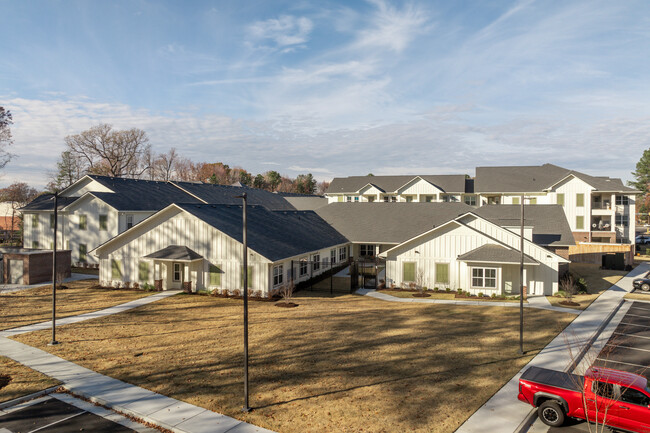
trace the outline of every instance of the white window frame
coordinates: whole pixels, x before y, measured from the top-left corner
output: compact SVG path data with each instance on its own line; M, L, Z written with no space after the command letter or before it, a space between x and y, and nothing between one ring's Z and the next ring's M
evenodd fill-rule
M615 216L615 225L618 226L628 227L629 225L629 215L617 214Z
M629 197L625 195L616 195L615 198L615 204L621 206L625 206L629 205Z
M340 247L339 250L339 262L343 262L343 261L347 260L347 247Z
M496 290L498 286L498 268L486 267L470 267L471 277L471 289L481 289ZM486 286L486 280L494 280L494 286ZM486 275L486 271L494 271L494 277L489 277ZM480 279L480 285L475 284L475 279ZM475 276L475 271L480 271L480 276Z
M313 255L312 256L312 261L311 259L312 265L312 271L319 271L320 269L320 254L315 254Z
M133 219L133 214L127 214L126 217L126 228L127 230L134 226Z
M172 275L172 279L174 282L178 282L182 281L182 275L183 271L181 263L175 262L177 263L173 263ZM178 280L176 277L177 272L178 274ZM178 272L177 269L177 265L178 267Z
M304 258L299 261L299 278L308 274L308 262L307 258Z
M360 244L360 256L369 257L367 256L374 257L375 255L375 249L376 249L374 244ZM367 253L371 252L370 253L370 254Z
M284 276L283 269L283 265L277 265L273 267L273 286L277 286L283 283L283 274Z
M331 265L337 263L337 252L336 248L335 248L330 251L330 261Z

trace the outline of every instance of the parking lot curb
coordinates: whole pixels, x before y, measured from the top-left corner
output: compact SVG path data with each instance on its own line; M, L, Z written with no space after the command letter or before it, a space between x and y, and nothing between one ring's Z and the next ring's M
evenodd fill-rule
M0 404L0 410L19 404L23 403L27 401L35 399L51 393L57 390L61 385L57 385L34 393L4 402Z

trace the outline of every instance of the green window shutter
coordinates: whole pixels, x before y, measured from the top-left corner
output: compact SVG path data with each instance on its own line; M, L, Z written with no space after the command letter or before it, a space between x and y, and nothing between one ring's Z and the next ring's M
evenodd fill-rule
M584 216L576 216L576 229L581 230L585 229L584 228Z
M145 261L141 261L139 262L138 273L138 277L139 281L144 282L148 282L149 278L149 263Z
M221 276L222 272L220 268L217 266L210 264L209 271L209 279L210 277L209 285L212 286L221 286Z
M584 193L580 193L576 194L576 206L579 207L584 207Z
M251 288L252 286L252 267L253 266L249 265L247 271L248 281L248 288ZM240 271L240 287L243 287L244 283L243 280L244 280L242 271Z
M106 231L107 229L107 215L99 215L99 229L102 231Z
M436 263L436 268L435 282L437 283L448 284L449 282L449 264L447 263Z
M529 200L529 204L533 205L537 204L537 198L530 198Z
M122 277L122 273L120 260L112 259L111 262L111 275L112 279L121 279Z
M79 244L78 247L79 257L79 261L82 262L86 262L87 260L87 249L86 244Z
M403 262L403 281L415 281L415 262Z
M565 201L564 200L564 193L557 193L556 198L556 204L561 205L563 206Z
M518 197L513 197L512 202L515 205L519 205L520 203L520 198Z

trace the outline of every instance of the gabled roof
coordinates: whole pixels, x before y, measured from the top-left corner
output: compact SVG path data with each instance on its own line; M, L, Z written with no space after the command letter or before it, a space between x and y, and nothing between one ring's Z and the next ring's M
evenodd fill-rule
M333 179L328 189L327 193L332 194L351 193L355 193L365 186L369 183L386 192L393 193L414 179L419 177L435 186L439 189L447 193L465 193L465 175L401 175L399 176L354 176L338 178Z
M148 258L167 260L190 261L197 260L203 257L186 246L173 245L167 247L143 257Z
M209 184L205 184L189 182L174 182L171 183L204 203L219 204L228 204L237 205L241 204L242 198L236 198L245 192L247 195L247 201L249 205L260 205L272 210L296 210L282 195L270 192L265 190L243 186L236 186ZM178 199L177 202L182 202Z
M352 242L381 243L398 244L462 214L471 211L473 208L462 203L391 203L377 202L367 203L332 203L315 211L320 216Z
M517 264L521 262L521 253L503 246L494 244L485 244L464 254L458 256L458 260L470 262L485 262L494 263ZM529 264L536 265L540 262L524 254L524 264Z
M474 188L476 193L511 193L544 192L568 176L572 175L582 180L599 191L635 193L634 189L624 186L621 180L617 178L601 177L596 177L547 163L540 166L511 166L477 167Z
M532 241L537 244L543 246L570 246L575 245L575 241L564 211L561 205L531 205L525 206L524 217L524 226L533 226L533 236ZM521 205L485 205L475 209L471 212L500 226L511 227L519 227L521 223Z
M24 212L37 211L53 211L54 207L54 203L53 194L42 194L26 205L19 209ZM80 197L63 197L59 196L57 200L57 206L59 210L63 209L65 207L79 198Z
M273 262L341 244L348 243L347 239L328 224L313 211L271 211L261 206L247 206L247 241L250 248ZM242 207L234 205L182 204L177 204L178 207L238 241L243 243L242 230Z

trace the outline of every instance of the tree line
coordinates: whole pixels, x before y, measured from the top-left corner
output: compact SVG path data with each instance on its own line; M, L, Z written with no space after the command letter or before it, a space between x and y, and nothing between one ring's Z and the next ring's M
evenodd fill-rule
M155 153L152 149L146 132L136 128L118 131L108 124L100 124L80 133L65 137L66 148L62 153L54 171L49 176L48 190L60 190L70 185L85 174L90 174L161 181L188 181L227 185L238 184L272 191L308 194L323 194L329 185L329 182L317 182L310 173L291 178L272 170L264 173L254 174L239 166L232 167L221 162L194 162L178 153L174 147L165 153Z

